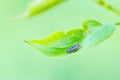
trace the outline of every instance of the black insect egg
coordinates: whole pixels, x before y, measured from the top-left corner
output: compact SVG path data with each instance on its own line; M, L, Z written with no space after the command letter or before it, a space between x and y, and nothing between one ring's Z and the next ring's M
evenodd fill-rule
M79 51L80 46L79 43L77 43L74 45L65 52L71 53L76 52L78 49Z

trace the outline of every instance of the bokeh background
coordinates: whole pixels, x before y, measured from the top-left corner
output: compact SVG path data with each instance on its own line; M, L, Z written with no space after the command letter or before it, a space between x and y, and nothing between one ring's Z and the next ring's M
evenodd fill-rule
M43 54L24 42L24 40L37 39L41 39L56 31L67 31L71 29L78 28L80 28L83 22L83 21L91 19L98 21L104 24L112 22L120 22L120 16L113 13L113 12L109 11L95 3L91 0L67 0L67 1L48 10L43 13L32 18L24 22L11 22L11 19L15 16L21 14L26 8L26 6L33 0L0 0L0 80L120 80L120 28L116 26L116 30L112 36L108 39L99 45L93 48L87 50L80 53L72 54L67 56L59 57L48 57ZM107 1L120 10L119 0L107 0Z

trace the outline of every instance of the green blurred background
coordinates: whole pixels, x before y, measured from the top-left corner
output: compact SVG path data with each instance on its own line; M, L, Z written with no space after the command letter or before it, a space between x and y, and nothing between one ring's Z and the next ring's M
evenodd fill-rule
M48 10L43 13L32 18L24 22L16 23L11 22L10 19L17 15L18 15L24 11L28 3L29 3L33 0L0 0L0 80L120 80L120 28L118 27L112 36L101 44L93 48L86 51L82 51L81 53L73 54L67 56L59 57L48 57L44 55L38 51L34 48L24 42L24 40L37 39L41 39L56 31L66 31L75 28L80 28L82 24L83 21L91 19L96 20L102 23L119 22L120 20L120 16L117 15L96 4L91 0L67 0L67 1ZM117 8L120 9L119 0L106 0L110 3Z

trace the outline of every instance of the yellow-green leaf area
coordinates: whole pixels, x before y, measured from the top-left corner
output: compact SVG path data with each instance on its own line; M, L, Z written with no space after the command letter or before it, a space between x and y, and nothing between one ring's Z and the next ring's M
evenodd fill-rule
M86 30L88 30L88 32L92 32L93 31L101 25L103 25L101 23L94 20L88 20L83 23L83 28Z
M81 43L86 36L86 32L82 29L73 29L75 30L71 30L65 33L66 32L56 32L44 39L40 40L32 40L26 41L34 47L38 49L43 53L49 56L57 56L65 54L68 54L66 51L70 48L76 43Z
M64 1L65 0L37 0L35 1L28 6L29 15L32 16L37 14L55 5Z

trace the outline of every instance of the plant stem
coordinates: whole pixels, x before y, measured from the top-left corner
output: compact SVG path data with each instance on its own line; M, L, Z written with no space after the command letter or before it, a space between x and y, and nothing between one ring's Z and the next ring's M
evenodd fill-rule
M112 6L106 2L104 1L106 0L92 0L95 2L99 4L109 10L119 15L120 15L120 11L116 9Z

